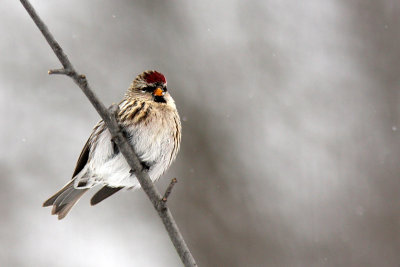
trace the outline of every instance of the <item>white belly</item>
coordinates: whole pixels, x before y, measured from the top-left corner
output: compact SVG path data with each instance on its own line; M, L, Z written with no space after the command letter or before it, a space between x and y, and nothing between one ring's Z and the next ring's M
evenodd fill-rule
M76 177L75 186L81 181L87 182L84 187L89 188L99 184L103 184L112 187L140 188L140 185L134 174L130 173L131 169L122 154L119 152L115 155L110 132L102 127L98 128L99 134L93 145L96 148L90 152L89 160L86 166ZM153 182L159 178L169 166L173 159L171 154L174 147L172 136L173 133L169 132L166 127L158 127L157 133L152 127L142 126L139 130L135 129L128 129L128 133L132 136L131 142L140 160L145 163L150 167L148 171L150 177Z

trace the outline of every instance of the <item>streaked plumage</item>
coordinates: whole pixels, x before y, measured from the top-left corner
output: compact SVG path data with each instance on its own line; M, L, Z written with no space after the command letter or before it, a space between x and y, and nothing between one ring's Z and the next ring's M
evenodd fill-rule
M167 169L175 158L179 149L181 134L181 125L178 113L174 102L167 90L165 77L157 71L146 71L136 77L126 94L124 100L120 103L119 122L126 136L133 146L142 164L146 167L150 177L153 181L157 180ZM136 188L141 187L135 176L131 171L123 156L111 139L111 135L102 120L94 128L80 155L71 181L53 196L46 201L43 206L53 206L52 214L57 214L59 219L64 218L81 196L89 189L99 184L104 186L90 199L93 206L123 188Z

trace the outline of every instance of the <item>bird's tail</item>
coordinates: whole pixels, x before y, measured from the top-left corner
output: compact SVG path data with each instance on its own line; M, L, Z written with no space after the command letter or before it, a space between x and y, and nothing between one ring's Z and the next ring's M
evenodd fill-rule
M75 204L88 189L89 188L82 189L78 189L74 188L74 179L73 179L60 190L46 201L43 203L43 207L45 207L53 205L52 214L54 215L58 215L58 219L60 220L64 218Z

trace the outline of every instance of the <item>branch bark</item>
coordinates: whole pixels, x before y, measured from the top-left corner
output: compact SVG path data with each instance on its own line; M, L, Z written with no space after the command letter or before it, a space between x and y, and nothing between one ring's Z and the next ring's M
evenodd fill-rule
M63 67L62 69L50 70L48 74L60 74L70 76L87 97L107 126L115 142L126 159L131 168L134 172L141 186L149 198L161 219L177 252L185 266L197 266L195 260L189 250L170 211L163 200L163 196L156 189L149 176L145 171L132 147L128 142L120 130L116 117L118 109L117 105L112 105L109 112L104 105L96 96L90 87L85 76L77 72L59 44L52 35L45 24L37 14L33 7L28 0L19 0L42 33L46 40L61 63Z

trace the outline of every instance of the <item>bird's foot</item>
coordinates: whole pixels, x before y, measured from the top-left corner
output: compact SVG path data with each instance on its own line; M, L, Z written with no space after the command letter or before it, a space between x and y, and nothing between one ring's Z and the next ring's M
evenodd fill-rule
M146 163L142 162L141 163L142 167L143 165L143 170L147 172L148 172L150 168ZM132 169L128 172L132 175L136 172L134 171L136 170Z

